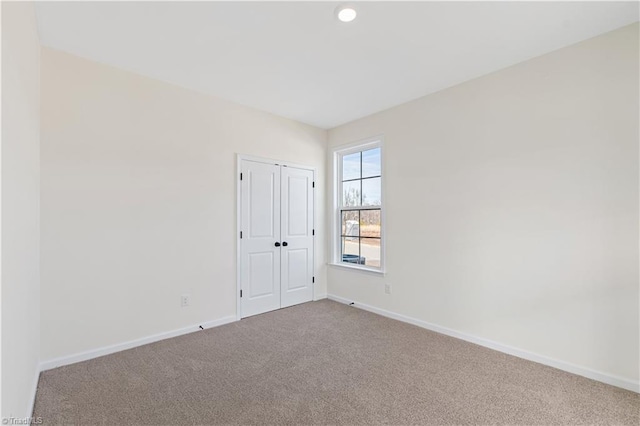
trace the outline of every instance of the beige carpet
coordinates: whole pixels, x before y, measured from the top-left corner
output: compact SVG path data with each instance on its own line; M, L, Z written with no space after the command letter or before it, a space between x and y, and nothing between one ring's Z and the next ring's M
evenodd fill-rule
M39 382L34 416L42 416L44 424L172 425L195 424L408 424L639 424L640 395L514 357L331 301L326 300L305 304L245 319L239 322L163 341L43 373Z

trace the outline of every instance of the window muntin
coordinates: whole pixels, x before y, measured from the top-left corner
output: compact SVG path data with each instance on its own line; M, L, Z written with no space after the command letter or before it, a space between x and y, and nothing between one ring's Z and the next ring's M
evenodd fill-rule
M378 270L382 269L382 186L381 147L377 144L369 144L360 150L354 148L343 154L338 154L339 180L338 185L340 193L339 200L339 241L338 262L343 264L359 266Z

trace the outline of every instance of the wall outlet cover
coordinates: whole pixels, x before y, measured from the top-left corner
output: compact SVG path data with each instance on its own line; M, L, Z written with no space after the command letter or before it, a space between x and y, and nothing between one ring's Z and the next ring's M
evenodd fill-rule
M186 307L190 305L190 294L185 294L181 295L181 307Z

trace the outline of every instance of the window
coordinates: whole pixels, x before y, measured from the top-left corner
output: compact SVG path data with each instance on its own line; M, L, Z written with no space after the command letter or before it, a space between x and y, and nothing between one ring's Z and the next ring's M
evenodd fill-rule
M338 193L337 200L337 221L338 225L336 231L337 241L335 253L335 263L350 266L381 271L383 266L383 246L382 223L383 210L382 189L382 153L380 140L342 150L336 151L336 186Z

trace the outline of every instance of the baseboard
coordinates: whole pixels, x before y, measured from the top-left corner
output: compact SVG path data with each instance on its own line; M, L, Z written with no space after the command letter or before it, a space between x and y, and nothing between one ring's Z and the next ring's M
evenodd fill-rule
M478 337L417 319L340 297L332 294L328 294L328 299L342 303L349 304L353 303L354 307L424 328L436 332L466 341L501 352L548 366L591 379L638 393L640 393L640 382L598 371L517 348L486 339Z
M313 300L314 301L322 300L328 298L327 293L321 293L323 294L316 295Z
M40 364L40 371L44 371L59 367L84 361L106 355L151 343L201 330L201 326L205 329L216 327L236 321L236 316L232 315L215 320L149 336L142 338L112 345L67 356L45 361Z

